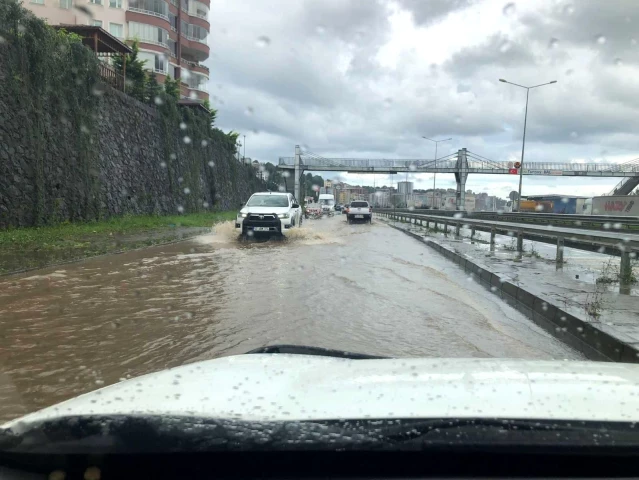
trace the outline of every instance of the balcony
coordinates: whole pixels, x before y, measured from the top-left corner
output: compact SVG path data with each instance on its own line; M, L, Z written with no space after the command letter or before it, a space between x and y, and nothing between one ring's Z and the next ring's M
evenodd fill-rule
M163 14L148 10L133 7L129 7L127 10L132 12L144 14L153 16L169 21L169 19L168 15L163 15Z

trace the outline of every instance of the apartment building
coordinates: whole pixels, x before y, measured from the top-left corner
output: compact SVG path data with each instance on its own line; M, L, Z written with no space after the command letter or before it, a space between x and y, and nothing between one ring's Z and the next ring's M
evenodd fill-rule
M138 40L141 59L146 61L146 67L150 70L154 71L159 82L163 83L167 76L176 77L176 68L180 67L181 97L201 100L209 98L208 90L209 70L203 63L209 56L210 49L207 43L210 27L208 19L210 0L25 0L24 6L51 25L86 25L99 26L120 40ZM178 64L178 52L182 53ZM178 37L178 23L181 33Z

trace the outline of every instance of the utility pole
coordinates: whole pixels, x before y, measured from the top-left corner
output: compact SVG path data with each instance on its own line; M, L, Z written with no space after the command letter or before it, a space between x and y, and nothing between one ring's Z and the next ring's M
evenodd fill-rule
M244 140L243 145L244 150L243 157L243 163L246 163L246 159L245 155L246 151L246 135L243 135Z
M519 185L517 203L517 212L520 212L520 207L522 188L523 173L524 161L524 154L526 133L527 115L528 104L529 94L530 89L552 84L557 83L557 81L555 80L542 84L536 85L529 87L517 84L500 78L499 81L505 83L517 86L523 88L527 90L525 112L524 128L523 132L522 151L520 164L519 171Z
M450 138L439 140L434 140L430 138L423 136L421 137L425 139L435 143L435 155L434 168L436 168L438 145L438 143L446 141L452 140L452 137ZM436 172L434 172L433 175L433 186L432 205L432 209L435 209L435 199L436 177Z

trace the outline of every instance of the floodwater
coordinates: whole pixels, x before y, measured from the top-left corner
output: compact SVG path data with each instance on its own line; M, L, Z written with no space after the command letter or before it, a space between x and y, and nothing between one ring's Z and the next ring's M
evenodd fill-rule
M123 379L203 359L241 353L266 344L304 344L386 356L471 357L498 357L544 359L582 359L581 355L558 341L474 281L459 268L416 240L381 223L348 225L343 216L308 221L286 241L237 242L231 223L221 225L211 234L173 245L160 246L0 279L0 420L6 420Z

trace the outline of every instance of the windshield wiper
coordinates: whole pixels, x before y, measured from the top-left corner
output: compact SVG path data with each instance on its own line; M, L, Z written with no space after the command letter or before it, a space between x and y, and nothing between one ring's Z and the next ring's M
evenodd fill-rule
M397 420L381 421L382 425L375 427L375 432L368 433L384 443L422 448L426 446L441 445L452 446L457 445L465 447L476 446L503 446L517 448L524 446L536 446L558 448L565 447L570 448L587 446L598 447L629 447L634 453L639 443L639 432L631 422L580 421L552 420L458 418L429 420Z
M253 349L245 354L297 354L304 355L325 356L339 358L354 359L358 360L367 359L386 359L391 357L377 356L323 348L321 347L299 345L272 345Z

